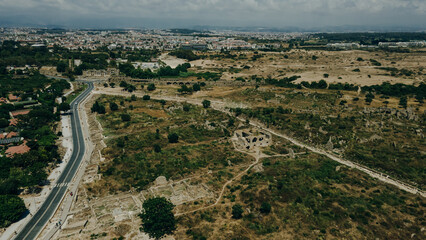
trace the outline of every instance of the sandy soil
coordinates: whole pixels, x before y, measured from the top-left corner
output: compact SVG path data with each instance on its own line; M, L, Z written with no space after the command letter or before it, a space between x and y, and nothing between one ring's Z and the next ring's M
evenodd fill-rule
M164 53L160 55L159 60L163 61L165 63L169 66L173 68L174 68L179 65L187 62L186 60L180 59L173 56L168 55L168 53Z

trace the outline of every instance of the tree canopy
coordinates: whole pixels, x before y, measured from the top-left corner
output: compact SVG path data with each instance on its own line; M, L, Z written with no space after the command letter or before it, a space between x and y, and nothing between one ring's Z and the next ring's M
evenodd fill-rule
M176 229L176 221L172 212L174 205L164 197L157 197L155 198L151 198L147 200L143 203L143 210L140 216L142 220L142 227L143 231L147 233L151 238L159 239L168 234L172 234Z
M17 196L11 195L0 195L0 227L2 228L7 227L12 223L18 221L24 212L27 210L24 203L22 199Z

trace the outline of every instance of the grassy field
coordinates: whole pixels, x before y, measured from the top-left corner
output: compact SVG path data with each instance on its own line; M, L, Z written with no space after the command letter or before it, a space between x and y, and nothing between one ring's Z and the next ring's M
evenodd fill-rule
M339 165L318 155L312 154L299 155L296 159L277 158L267 159L263 161L264 172L251 172L227 190L225 200L215 208L184 216L179 219L180 227L176 238L211 239L361 239L423 239L425 235L421 228L425 227L424 213L426 202L421 198L378 183L364 174ZM232 207L237 204L241 205L244 211L241 219L234 219L231 214ZM271 210L268 214L261 206L266 203L271 206Z
M417 119L413 119L395 114L385 113L372 113L364 112L365 107L375 110L381 107L401 111L406 111L398 105L398 99L390 97L376 96L371 104L365 103L365 94L356 95L352 92L329 90L293 90L277 88L267 88L261 89L247 88L222 97L238 102L245 102L251 107L231 109L236 115L259 120L269 127L277 129L306 143L325 148L348 159L387 173L391 176L411 182L422 188L425 184L426 145L422 133L426 131L424 113L425 109L424 105L411 99L408 105Z
M103 150L103 155L107 160L105 164L101 165L100 171L103 177L100 183L108 186L108 191L126 191L132 188L144 189L159 176L164 176L168 179L178 180L187 176L202 175L209 171L216 172L226 170L229 162L236 166L247 162L251 159L240 153L234 151L229 139L230 134L236 129L237 122L230 121L228 116L217 111L183 103L177 103L138 99L134 101L119 97L103 97L98 98L99 103L106 106L107 114L100 114L98 117L104 129L104 134L108 137L106 141L108 147ZM228 179L227 177L208 182L215 189L220 188L220 183ZM172 134L177 134L179 142L171 143L167 137ZM115 111L111 111L109 105L112 101L120 107ZM127 113L130 117L130 121L123 121L121 116Z

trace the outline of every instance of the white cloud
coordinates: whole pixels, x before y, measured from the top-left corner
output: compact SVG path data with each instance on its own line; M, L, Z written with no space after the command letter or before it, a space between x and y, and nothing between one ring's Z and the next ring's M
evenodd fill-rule
M316 16L318 23L324 22L328 19L339 19L343 24L348 24L346 16L361 16L373 18L375 14L381 16L389 16L395 13L404 15L405 21L409 21L414 16L418 19L425 19L426 11L426 0L12 0L0 0L0 14L23 13L31 15L36 13L59 17L63 16L110 17L139 17L163 19L177 18L181 19L229 21L263 22L267 23L273 21L298 22L308 22Z

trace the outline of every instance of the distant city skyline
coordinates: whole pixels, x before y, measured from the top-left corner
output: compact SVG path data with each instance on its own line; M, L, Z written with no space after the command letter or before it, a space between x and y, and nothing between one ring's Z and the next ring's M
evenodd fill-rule
M263 27L283 29L329 31L337 30L390 31L411 31L426 30L426 1L422 0L264 0L131 0L93 0L89 1L79 0L66 1L62 0L0 0L0 26L13 27L19 26L40 27L47 26L71 28L189 28L196 26L251 27Z

